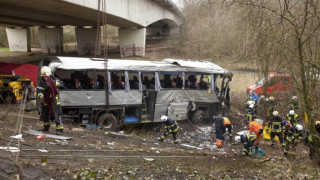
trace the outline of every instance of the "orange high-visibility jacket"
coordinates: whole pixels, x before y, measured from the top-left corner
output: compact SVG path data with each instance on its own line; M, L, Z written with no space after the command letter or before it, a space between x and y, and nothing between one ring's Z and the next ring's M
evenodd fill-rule
M249 127L249 132L253 132L257 135L258 135L260 130L263 129L263 128L262 124L259 123L255 121L251 121L253 122L250 122Z
M226 125L231 124L230 120L228 118L224 117L224 124Z

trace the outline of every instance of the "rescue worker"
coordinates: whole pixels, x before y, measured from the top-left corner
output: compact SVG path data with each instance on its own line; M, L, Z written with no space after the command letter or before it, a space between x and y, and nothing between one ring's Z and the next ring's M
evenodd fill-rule
M272 96L268 98L267 113L268 120L269 119L272 117L272 114L275 110L276 112L277 105L275 101L274 96L273 98Z
M246 118L248 122L252 122L254 120L255 116L255 109L253 108L255 108L253 104L249 105L249 106L246 110Z
M256 103L252 98L250 95L249 98L247 102L245 103L245 107L248 108L249 108L250 104L251 105L255 106L256 104Z
M254 89L250 95L250 99L254 100L255 102L256 105L259 99L259 97L256 93Z
M216 144L218 148L222 147L223 134L225 133L225 129L224 118L223 119L222 114L218 114L220 115L214 117L213 120L215 122L215 126L216 140Z
M260 142L261 136L261 135L263 132L263 121L260 119L255 119L255 120L249 123L249 131L250 133L254 133L256 135L256 139L254 145L257 148L255 149L259 149Z
M289 130L292 125L291 125L290 121L289 121L285 119L282 121L282 129L284 140L285 140Z
M297 96L293 96L288 104L284 105L286 106L290 105L290 110L294 110L296 113L299 109L299 102L296 100L298 100Z
M240 142L243 143L243 150L242 150L246 155L251 156L253 155L252 150L253 150L252 148L254 144L256 139L256 135L253 133L248 132L244 134L239 135L241 136L236 136L235 140L236 142Z
M296 114L294 110L290 110L288 114L287 113L287 118L288 120L291 124L293 126L297 125L299 122L298 118L298 114Z
M62 110L60 105L59 98L59 92L57 87L56 86L56 82L50 77L51 75L51 70L48 66L43 66L41 69L41 78L39 83L37 87L37 96L41 101L41 109L40 118L43 122L43 126L44 126L42 130L44 132L49 132L50 124L51 126L50 120L54 120L56 125L56 134L59 134L58 135L63 133L63 127L61 119Z
M300 141L302 137L302 133L303 129L302 125L298 124L296 125L291 127L289 130L286 140L284 152L284 156L287 156L289 154L295 155L295 150L297 145Z
M283 148L285 145L283 138L282 129L283 131L282 124L282 119L279 115L278 111L274 111L272 114L272 118L271 116L270 121L271 139L271 146L274 146L275 137L276 135L279 139L282 146Z
M224 124L226 129L228 129L228 135L231 139L232 135L233 137L232 132L232 126L230 121L229 118L225 117L223 117L224 119Z
M164 126L165 130L165 131L162 136L161 135L160 141L164 141L165 137L169 135L171 133L173 138L174 144L177 144L178 143L177 138L177 133L179 129L178 123L174 120L170 118L165 115L162 115L160 119L164 122L165 128Z

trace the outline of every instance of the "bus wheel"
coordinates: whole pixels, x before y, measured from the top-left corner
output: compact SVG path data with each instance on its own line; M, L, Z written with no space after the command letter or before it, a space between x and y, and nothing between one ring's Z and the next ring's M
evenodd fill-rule
M4 101L9 104L14 104L15 102L15 97L13 93L9 92L5 93L4 97Z
M202 110L197 110L192 116L192 122L195 123L203 123L205 118L205 112Z
M115 130L116 130L117 124L117 119L113 114L109 113L103 113L100 115L99 116L97 120L97 125L102 127L102 129Z

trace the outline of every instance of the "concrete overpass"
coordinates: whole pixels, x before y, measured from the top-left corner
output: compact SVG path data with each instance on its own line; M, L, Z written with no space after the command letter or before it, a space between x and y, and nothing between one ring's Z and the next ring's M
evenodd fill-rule
M98 14L98 0L9 0L0 0L0 26L6 26L9 45L11 51L30 51L30 39L28 27L39 26L40 42L43 53L63 53L63 32L61 26L68 25L76 26L76 33L78 52L79 55L93 54L96 50L95 45L97 33L101 31L97 26ZM119 27L120 52L122 56L144 56L145 52L145 43L147 34L151 34L155 32L168 33L172 35L178 33L179 26L182 22L182 14L175 4L168 0L105 0L106 16L107 24ZM100 26L102 25L103 15L100 15ZM97 50L98 54L101 52L99 45ZM101 43L101 39L99 39L98 43Z

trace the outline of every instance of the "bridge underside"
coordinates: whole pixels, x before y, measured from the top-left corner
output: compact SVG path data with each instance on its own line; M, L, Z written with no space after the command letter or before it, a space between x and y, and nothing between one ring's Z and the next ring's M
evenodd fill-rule
M18 0L12 1L4 0L0 0L0 26L8 27L7 30L10 51L30 51L30 37L28 27L39 26L39 31L42 53L63 53L63 33L61 26L69 25L76 26L77 46L79 55L91 55L95 53L100 54L102 48L95 48L96 44L97 33L101 33L99 27L97 30L98 11L98 7L93 8L92 1L87 1L92 5L84 6L79 5L81 1L76 1L72 4L72 0L47 0L43 1L35 0ZM105 15L107 24L119 27L120 52L122 56L144 56L146 37L150 37L150 35L167 34L175 28L172 27L177 27L176 23L171 20L160 20L145 27L140 24L121 17L106 13ZM102 25L104 15L100 14L99 26ZM100 46L101 40L99 35L98 43ZM148 0L143 3L150 3ZM128 1L122 1L123 3Z
M48 0L39 2L38 0L14 1L0 0L0 26L13 27L19 26L21 27L44 26L62 26L66 25L79 26L97 26L98 12L96 10L76 5L62 1L54 1ZM118 17L114 16L110 14L106 14L107 23L114 26L121 27L141 27L140 25L131 21ZM102 24L102 15L99 20ZM32 7L29 5L32 4Z

